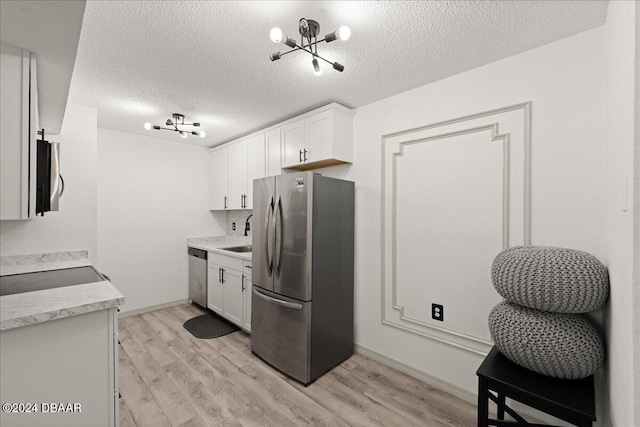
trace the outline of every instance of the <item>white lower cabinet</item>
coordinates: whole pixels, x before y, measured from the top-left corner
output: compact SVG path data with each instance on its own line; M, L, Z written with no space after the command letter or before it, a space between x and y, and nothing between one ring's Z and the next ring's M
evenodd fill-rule
M0 426L29 426L38 427L55 426L84 427L89 426L114 427L118 425L119 390L118 381L118 335L116 306L97 311L0 331L0 369L2 373L0 392L3 404L12 403L37 404L38 413L0 411ZM64 404L62 412L60 404Z
M223 269L223 275L222 273L224 290L223 307L223 316L227 319L236 324L242 327L243 309L242 272L230 269Z
M244 261L244 265L243 284L242 288L243 294L243 302L244 310L243 323L243 327L246 331L251 332L251 312L252 290L251 261Z
M207 307L218 314L223 316L223 311L224 291L222 279L223 267L210 261L208 265L207 292Z
M246 330L250 332L251 290L251 279L250 274L251 262L234 257L221 255L213 252L208 252L208 295L207 304L208 308L228 320ZM244 270L249 270L248 276Z

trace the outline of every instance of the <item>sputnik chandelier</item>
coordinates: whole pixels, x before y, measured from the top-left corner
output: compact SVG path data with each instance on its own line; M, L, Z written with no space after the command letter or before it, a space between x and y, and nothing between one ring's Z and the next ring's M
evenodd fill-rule
M168 118L165 125L173 127L162 127L158 125L152 125L148 122L144 124L144 128L148 130L154 129L155 130L167 130L172 131L179 132L182 139L187 138L188 134L190 134L204 138L206 135L204 131L192 131L180 129L179 126L189 126L200 127L200 123L195 122L193 123L184 123L185 115L178 113L172 113L173 120Z
M345 26L340 27L338 31L325 35L324 39L318 40L317 37L320 31L320 27L318 22L314 20L302 18L299 22L299 32L301 36L301 42L299 46L296 41L284 34L280 28L273 28L270 33L271 40L275 43L283 43L293 49L283 53L278 51L269 56L272 61L278 60L283 56L290 53L301 50L313 55L312 63L315 75L320 75L322 71L319 64L318 58L332 65L333 68L341 72L344 70L344 66L336 62L332 62L318 55L317 48L318 43L324 42L328 43L338 39L343 40L347 40L350 36L351 32L349 28Z

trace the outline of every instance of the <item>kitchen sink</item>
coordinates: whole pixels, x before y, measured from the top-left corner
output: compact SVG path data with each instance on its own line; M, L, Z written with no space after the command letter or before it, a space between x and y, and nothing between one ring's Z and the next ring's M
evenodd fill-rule
M237 246L225 248L220 248L223 250L241 253L248 253L252 252L252 245L245 245L243 246Z

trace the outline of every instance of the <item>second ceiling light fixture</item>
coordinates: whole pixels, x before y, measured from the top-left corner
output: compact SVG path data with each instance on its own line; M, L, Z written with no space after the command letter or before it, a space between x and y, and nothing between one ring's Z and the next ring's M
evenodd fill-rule
M157 125L153 125L148 122L144 124L144 128L147 130L155 129L153 130L166 130L178 132L183 139L187 138L188 134L190 134L204 138L206 133L203 131L193 131L181 129L180 126L187 126L200 127L200 123L196 122L192 123L184 123L185 118L184 114L178 113L173 113L172 115L173 119L167 119L166 124L168 126L173 126L169 128Z
M349 28L345 26L340 27L338 31L325 35L324 39L318 40L317 38L320 28L318 21L302 18L299 22L299 32L301 36L301 44L297 45L296 41L284 34L280 28L272 28L270 35L272 41L276 43L283 43L293 49L283 53L278 51L270 55L270 59L274 61L279 59L285 55L295 51L302 50L312 55L312 64L316 75L320 75L322 71L318 62L318 58L332 65L333 68L341 72L344 70L344 66L336 62L332 62L318 55L317 50L317 44L324 41L328 43L338 39L343 40L347 40L350 36L351 32Z

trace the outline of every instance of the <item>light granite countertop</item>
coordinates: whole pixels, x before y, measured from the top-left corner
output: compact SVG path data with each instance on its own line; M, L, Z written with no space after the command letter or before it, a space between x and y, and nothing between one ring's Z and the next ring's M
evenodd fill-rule
M187 246L190 247L204 250L209 252L213 252L228 256L250 261L252 258L252 253L242 253L227 251L221 248L248 245L252 244L252 237L224 236L212 236L207 237L191 238L187 239Z
M86 266L91 265L88 259L88 251L75 251L73 252L63 252L42 254L11 256L0 257L0 276L19 274L49 270L54 270Z
M23 293L0 296L0 330L6 330L119 306L124 303L124 296L108 281L96 282ZM87 251L80 251L34 255L0 257L0 275L7 275L79 267L91 265L87 258Z

